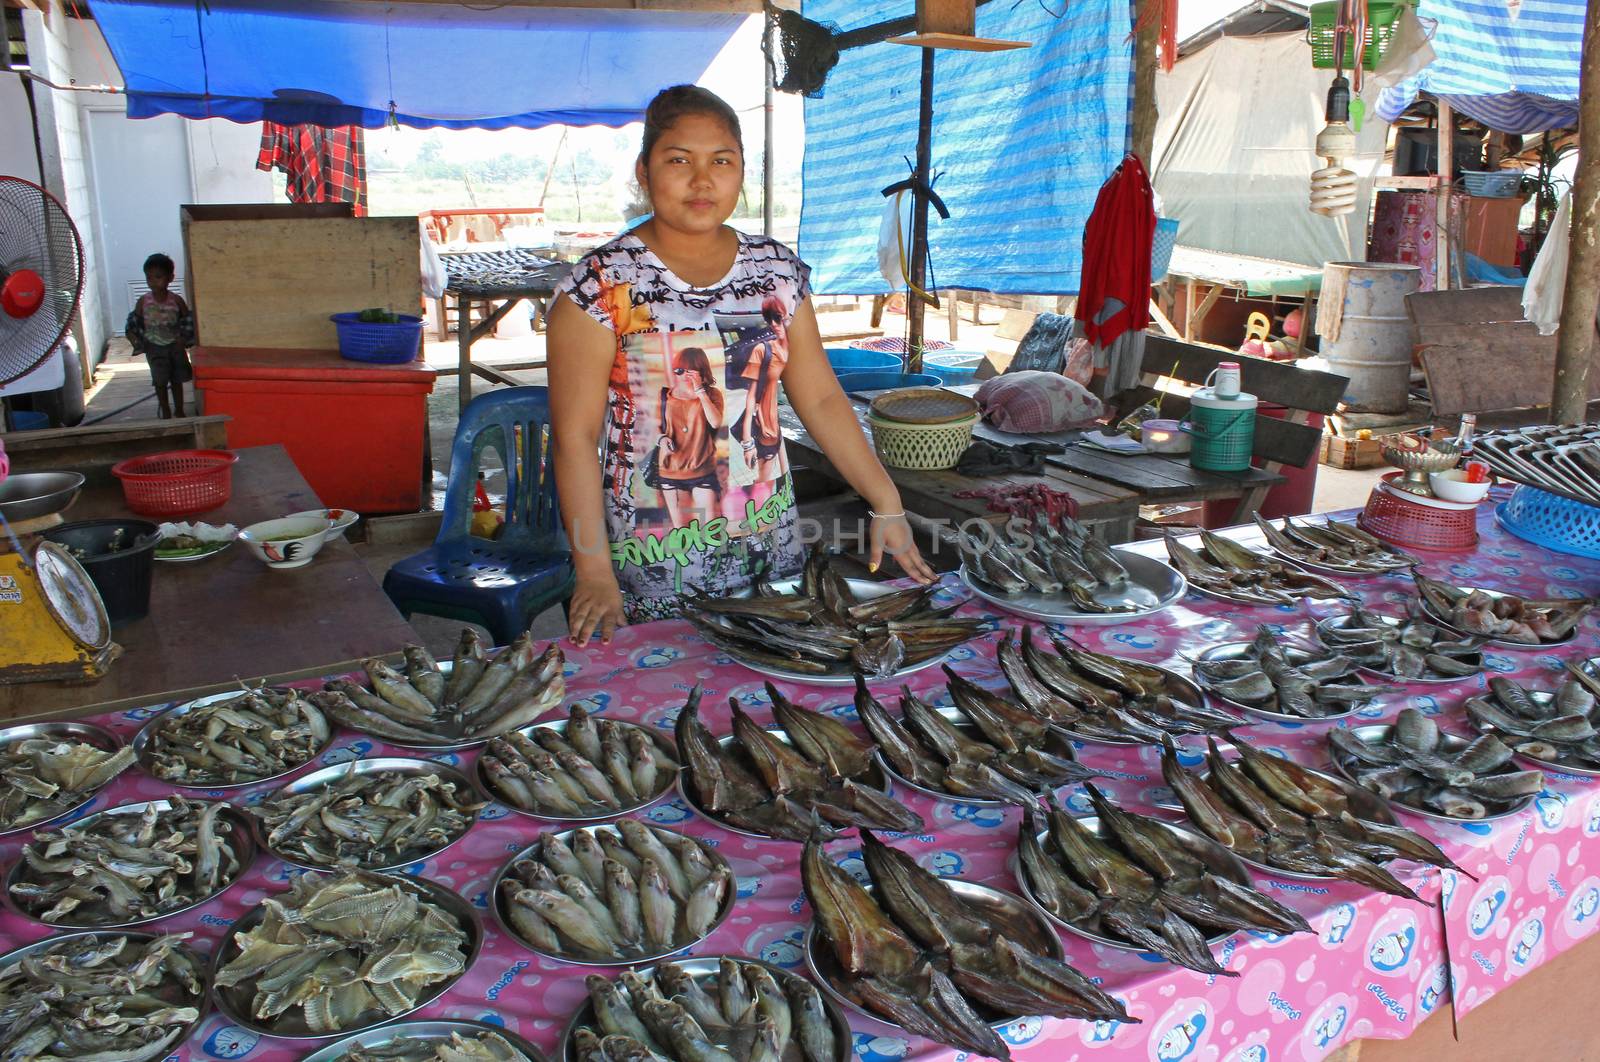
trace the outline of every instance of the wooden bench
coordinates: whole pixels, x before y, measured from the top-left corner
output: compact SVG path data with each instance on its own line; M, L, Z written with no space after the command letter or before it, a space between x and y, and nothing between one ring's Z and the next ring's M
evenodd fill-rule
M1519 287L1490 287L1415 293L1406 297L1407 311L1417 329L1417 352L1428 383L1435 418L1454 419L1465 413L1497 415L1495 421L1526 424L1549 419L1535 411L1548 409L1553 393L1557 335L1543 336L1524 318ZM1589 376L1589 400L1600 400L1600 349L1597 345Z

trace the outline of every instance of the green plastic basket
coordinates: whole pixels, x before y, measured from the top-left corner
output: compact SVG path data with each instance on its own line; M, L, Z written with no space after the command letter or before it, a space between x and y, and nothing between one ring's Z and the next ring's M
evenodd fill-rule
M1257 406L1252 402L1237 409L1217 409L1195 405L1190 409L1188 431L1191 436L1190 464L1195 468L1215 472L1237 472L1250 468Z
M1399 16L1406 5L1400 0L1368 0L1368 27L1361 65L1366 70L1375 70L1396 29ZM1310 23L1307 38L1312 49L1313 67L1321 69L1335 69L1334 41L1337 18L1341 4L1336 0L1311 5L1309 11ZM1343 69L1352 69L1356 66L1353 36L1346 35Z

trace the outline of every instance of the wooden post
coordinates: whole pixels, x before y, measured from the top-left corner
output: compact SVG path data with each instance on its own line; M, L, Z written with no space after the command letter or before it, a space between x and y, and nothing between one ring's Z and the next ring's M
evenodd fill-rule
M907 373L921 372L925 327L925 301L916 293L926 290L926 263L928 252L928 226L929 202L920 190L931 177L931 150L935 48L923 48L921 61L920 98L916 168L916 175L921 185L914 193L909 285L912 290L907 292L908 336Z
M1581 60L1578 158L1572 191L1570 248L1563 304L1558 333L1552 413L1554 423L1575 424L1585 421L1597 307L1600 303L1600 24L1595 3L1587 8Z
M1452 251L1450 234L1451 198L1454 165L1453 154L1453 108L1441 100L1438 104L1438 128L1435 253L1435 290L1446 290L1450 288L1450 264Z
M769 17L764 26L763 50L764 54L764 142L762 180L763 234L771 237L773 228L773 212L774 166L773 153L775 134L774 101L774 67L770 57L776 25L775 19Z
M1157 45L1161 29L1161 20L1157 18L1149 21L1135 36L1131 143L1133 150L1153 177L1152 161L1153 143L1158 114L1155 96L1155 82L1157 67ZM1152 4L1161 4L1165 0L1141 0L1140 9Z

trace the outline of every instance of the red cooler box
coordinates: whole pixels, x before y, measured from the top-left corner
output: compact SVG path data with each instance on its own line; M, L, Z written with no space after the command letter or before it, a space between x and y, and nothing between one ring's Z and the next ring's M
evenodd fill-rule
M420 360L401 365L371 365L342 359L336 350L195 347L193 354L195 387L205 413L230 415L229 442L234 448L281 443L325 506L346 507L365 514L420 511L426 481L427 398L434 388L435 372Z

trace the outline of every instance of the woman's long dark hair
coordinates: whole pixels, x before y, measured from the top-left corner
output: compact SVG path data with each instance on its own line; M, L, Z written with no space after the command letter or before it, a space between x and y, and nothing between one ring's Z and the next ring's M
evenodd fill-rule
M645 115L640 161L647 166L650 152L663 134L682 118L689 115L704 115L718 119L725 124L743 153L742 133L738 115L728 103L715 94L696 85L680 84L662 90L649 102Z

